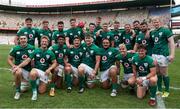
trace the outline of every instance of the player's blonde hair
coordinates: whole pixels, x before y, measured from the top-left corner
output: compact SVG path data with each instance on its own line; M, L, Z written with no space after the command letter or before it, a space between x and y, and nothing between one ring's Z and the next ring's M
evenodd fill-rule
M126 52L127 50L126 46L123 42L123 44L121 44L120 43L119 48L123 48L121 47L125 48Z

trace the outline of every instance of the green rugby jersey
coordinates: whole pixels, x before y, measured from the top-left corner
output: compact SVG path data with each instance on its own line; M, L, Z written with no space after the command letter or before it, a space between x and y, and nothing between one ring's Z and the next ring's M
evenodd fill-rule
M52 61L56 59L54 53L50 50L46 49L48 50L43 50L40 48L36 48L32 54L30 56L31 59L34 59L35 67L35 68L39 69L43 71L45 71L49 68L52 63Z
M99 47L94 44L92 44L89 46L88 46L84 43L83 45L82 43L83 54L82 63L83 63L91 67L92 68L94 68L96 63L96 58L97 54L99 57L101 55Z
M9 54L10 56L14 57L15 61L15 65L19 65L21 63L30 56L30 55L34 50L35 49L34 46L33 46L29 44L28 43L26 47L21 47L23 46L18 45L12 48ZM31 69L31 63L30 63L22 68L26 69L24 70L30 71Z
M98 37L96 39L96 44L97 46L102 48L102 40L105 38L109 39L110 41L114 41L113 34L109 31L110 32L106 32L102 31Z
M104 71L108 69L113 65L115 65L116 59L116 55L120 52L118 50L113 47L111 47L107 49L101 48L100 52L101 50L100 54L101 53L100 69L100 71Z
M123 42L126 46L127 50L133 50L134 45L134 41L135 39L132 35L132 33L126 33L125 30L122 34L122 40Z
M61 35L66 36L66 31L63 30L59 31L61 30L57 30L53 32L52 39L53 41L54 39L56 45L58 42L57 43L58 39L58 35L59 36Z
M28 44L30 44L34 46L35 44L35 38L38 37L38 29L34 28L30 28L24 27L20 29L17 33L17 35L18 37L23 35L27 36L28 40Z
M57 44L54 45L50 47L49 46L49 50L51 50L55 55L57 62L58 64L59 62L59 64L64 66L64 58L66 54L67 50L67 46L65 45L61 46Z
M111 33L113 34L114 42L114 44L115 42L114 47L118 48L116 47L119 47L119 44L123 43L122 38L122 34L124 30L112 30Z
M169 38L173 35L172 32L171 30L170 32L170 29L162 27L158 28L160 29L156 29L150 32L150 36L151 36L154 43L154 46L152 50L153 52L153 54L163 55L164 56L168 56L169 54L168 37Z
M38 44L40 47L41 38L43 35L47 36L49 39L49 43L48 47L51 46L52 36L52 32L49 28L48 30L43 29L39 29L38 32Z
M154 62L151 56L146 55L143 59L139 58L139 55L137 55L133 57L132 64L136 66L137 76L137 77L146 76L150 73L150 68L156 67L155 66Z

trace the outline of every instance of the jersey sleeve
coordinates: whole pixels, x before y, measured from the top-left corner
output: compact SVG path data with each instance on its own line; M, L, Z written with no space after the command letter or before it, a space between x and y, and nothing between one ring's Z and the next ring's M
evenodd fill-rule
M151 68L155 67L155 65L154 61L150 56L148 62L149 64L149 68Z
M17 35L18 37L22 35L23 31L22 33L22 29L19 29L17 33Z
M52 61L56 59L55 55L51 50L50 52L50 56L51 56L50 60Z
M36 50L35 50L30 54L29 58L32 59L35 57Z
M15 48L11 48L10 52L9 53L10 56L15 57L15 53L16 55L15 50L16 52Z
M165 35L168 39L169 38L173 35L171 30L167 28L165 31Z
M100 55L101 56L102 55L101 52L102 51L98 46L95 50L95 55Z

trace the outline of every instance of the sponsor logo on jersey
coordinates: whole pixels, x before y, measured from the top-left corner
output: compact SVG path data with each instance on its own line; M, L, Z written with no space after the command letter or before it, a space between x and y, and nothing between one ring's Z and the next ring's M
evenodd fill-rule
M118 40L119 36L118 37L117 35L113 37L115 38L113 39Z
M32 50L28 50L28 53L32 53L34 51Z
M105 61L107 60L107 57L106 56L102 56L102 60Z
M128 39L126 39L125 42L128 43L131 41Z
M90 53L93 54L94 52L94 50L90 50Z
M45 63L45 59L43 58L41 58L40 61L41 63Z
M49 36L51 36L51 33L49 33Z
M80 56L82 56L84 54L81 52L79 52Z
M33 38L33 34L29 34L29 38Z
M144 44L144 45L148 42L146 40L142 40L142 44Z
M73 33L70 33L70 35L73 35Z
M143 66L139 66L139 70L142 71L144 71L144 67Z
M121 36L121 33L117 34L120 36Z
M158 42L159 38L158 40L158 37L155 37L155 42Z
M161 32L160 31L159 36L162 36L163 33Z
M109 39L110 37L108 34L107 38Z
M126 67L129 67L129 64L128 63L124 63L125 68Z
M63 58L63 53L59 53L59 58Z
M71 51L70 54L73 54L75 52Z
M25 53L23 56L22 54L22 59L24 59L24 60L28 58L28 57Z
M78 31L79 36L81 33L81 31Z
M86 52L86 57L89 57L90 56L88 52Z

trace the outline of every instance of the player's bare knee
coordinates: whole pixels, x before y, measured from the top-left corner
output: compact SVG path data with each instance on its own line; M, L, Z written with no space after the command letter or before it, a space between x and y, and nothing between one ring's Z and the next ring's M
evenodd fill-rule
M37 75L37 71L34 69L32 69L29 75L31 77L29 78L33 80L36 79Z
M78 67L78 72L80 76L84 75L84 68L80 67Z
M153 77L152 77L149 79L150 85L156 85L157 83L157 77L155 76Z
M129 79L128 80L128 84L133 85L135 84L135 78L133 77Z
M71 72L71 67L67 66L65 68L65 73L68 74Z

